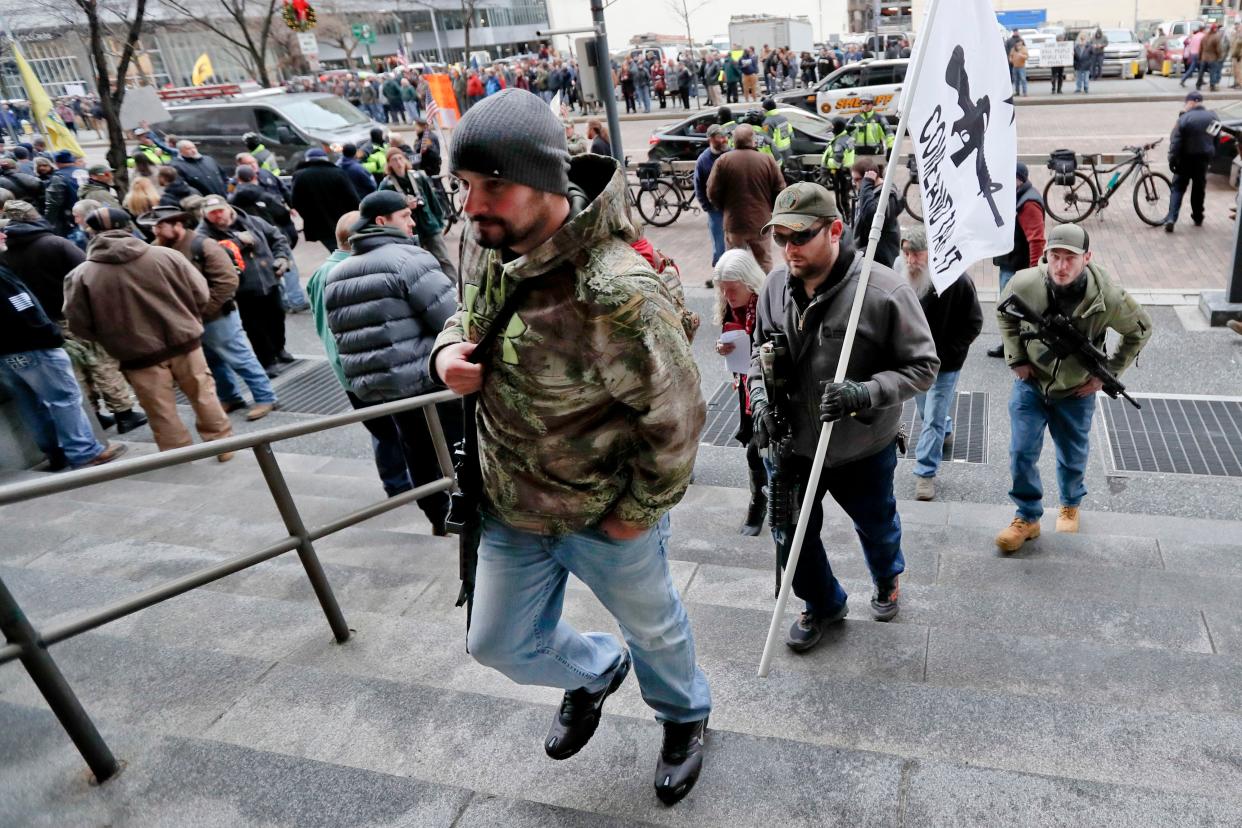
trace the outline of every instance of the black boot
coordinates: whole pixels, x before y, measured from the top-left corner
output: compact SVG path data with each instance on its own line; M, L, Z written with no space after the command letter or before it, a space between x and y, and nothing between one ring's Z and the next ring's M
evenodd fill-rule
M987 356L994 358L1004 358L1004 348L1003 344L987 350Z
M102 430L107 430L113 427L117 421L117 417L110 414L96 411L96 416Z
M739 531L742 536L758 537L761 533L767 509L767 497L763 487L767 481L766 472L761 469L750 469L750 485L751 497L745 522Z
M655 777L655 789L658 797L665 805L673 805L685 797L693 787L699 777L703 762L703 752L708 718L687 723L664 722L664 740L657 762Z
M123 434L147 424L148 418L141 412L136 411L132 410L117 413L116 416L118 434Z
M561 705L545 740L545 750L549 757L558 760L570 758L585 746L595 732L601 717L603 702L619 688L630 671L631 661L629 651L625 651L621 662L615 669L609 685L602 691L591 693L582 688L566 691Z

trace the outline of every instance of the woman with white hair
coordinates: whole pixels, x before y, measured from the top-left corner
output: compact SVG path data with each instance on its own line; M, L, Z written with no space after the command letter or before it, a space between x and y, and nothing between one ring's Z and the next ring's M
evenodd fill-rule
M748 348L754 333L758 295L766 277L750 250L730 249L721 256L714 267L714 282L718 297L713 321L722 326L722 332L744 331L747 337L740 344ZM740 427L734 437L745 446L749 472L751 497L745 522L740 531L744 536L759 536L767 509L767 498L764 488L767 484L767 474L754 438L747 375L734 372L734 379L738 394ZM726 357L740 345L722 340L716 343L716 353Z

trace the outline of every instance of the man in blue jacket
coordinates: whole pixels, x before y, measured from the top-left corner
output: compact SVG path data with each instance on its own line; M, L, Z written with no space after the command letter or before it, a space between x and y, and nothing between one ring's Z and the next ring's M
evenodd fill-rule
M340 157L337 162L337 166L345 172L356 192L359 200L376 190L375 178L363 166L358 157L358 148L353 144L346 144L342 146Z
M729 137L723 126L714 123L708 129L707 133L709 145L698 157L694 175L694 183L696 198L708 217L713 247L712 263L713 268L725 249L723 212L713 206L707 196L706 185L712 169L717 159L729 149ZM709 278L706 282L706 287L713 288L713 281Z
M365 197L359 207L360 217L348 239L354 252L325 275L323 296L329 325L336 342L341 368L352 394L365 403L404 399L438 390L438 383L430 377L428 362L437 336L456 309L456 290L434 257L413 240L416 224L405 196L391 190L381 190ZM394 416L413 485L420 486L439 478L441 473L423 411L415 410ZM449 498L442 491L417 501L438 535L444 534ZM461 437L461 405L447 402L437 407L444 432L450 446Z

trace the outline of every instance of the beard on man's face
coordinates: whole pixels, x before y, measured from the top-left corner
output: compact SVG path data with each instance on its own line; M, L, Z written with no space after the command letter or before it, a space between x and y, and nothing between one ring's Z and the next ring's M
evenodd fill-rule
M512 227L506 220L493 216L474 216L470 220L476 242L482 247L489 249L499 249L511 247L518 240Z
M917 295L921 297L926 295L932 290L933 286L928 269L926 265L912 265L907 264L906 267L908 276L910 283Z

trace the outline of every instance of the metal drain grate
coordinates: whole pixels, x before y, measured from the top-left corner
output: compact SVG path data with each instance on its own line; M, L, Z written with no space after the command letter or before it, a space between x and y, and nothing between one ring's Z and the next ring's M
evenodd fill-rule
M943 458L945 462L957 462L986 464L988 437L987 393L983 392L959 392L951 415L953 422L953 438L950 452ZM902 421L908 434L907 452L900 456L904 459L913 459L922 426L914 401L908 399L903 406Z
M1242 477L1242 399L1168 395L1149 396L1135 394L1144 407L1138 411L1124 401L1101 396L1100 401L1108 456L1114 470L1126 472L1179 474L1207 476Z
M700 438L701 444L725 447L726 446L743 447L732 438L740 424L737 391L731 382L723 382L718 387L707 404L707 413L705 425Z
M350 411L352 407L327 361L322 359L298 359L288 365L280 375L271 381L280 403L280 411L291 413L327 415ZM188 400L178 388L176 398L178 405L188 405Z
M985 464L987 460L987 394L983 392L963 392L958 394L953 414L954 434L950 457L946 456L945 461ZM700 444L716 446L743 448L733 437L740 425L736 391L729 381L718 386L707 405L707 419L700 438ZM902 420L909 435L907 457L912 457L922 427L912 399L903 406Z

